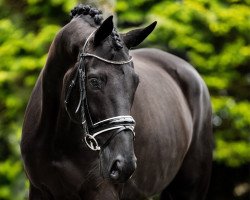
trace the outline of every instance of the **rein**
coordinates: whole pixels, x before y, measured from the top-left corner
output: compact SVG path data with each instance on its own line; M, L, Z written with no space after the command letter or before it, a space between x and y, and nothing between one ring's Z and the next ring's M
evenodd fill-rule
M79 62L77 70L69 86L69 88L66 94L64 103L67 112L70 118L72 119L71 115L68 110L68 104L69 98L78 78L80 96L79 100L78 105L75 111L75 114L81 111L81 122L83 130L84 136L84 140L87 145L90 149L95 151L103 149L107 146L116 135L125 130L131 131L135 138L134 126L135 128L135 121L132 116L117 116L105 119L95 123L93 123L90 112L89 111L87 98L86 93L86 68L84 65L84 61L85 57L93 57L107 63L117 65L121 65L126 64L132 62L132 56L129 60L123 61L116 61L108 60L97 55L85 52L87 44L92 36L95 32L94 30L88 37L82 49L82 52L79 53ZM99 135L109 131L113 131L112 135L100 146L96 138Z

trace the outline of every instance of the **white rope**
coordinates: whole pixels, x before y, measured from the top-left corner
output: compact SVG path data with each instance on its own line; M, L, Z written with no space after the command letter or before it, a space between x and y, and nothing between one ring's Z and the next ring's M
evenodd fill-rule
M101 121L99 121L92 125L94 126L94 127L102 123L104 123L108 121L112 121L111 120L114 122L121 122L128 121L128 120L134 123L135 123L135 121L132 116L126 115L120 115L122 116L118 116L105 119Z
M83 56L86 57L94 57L98 59L107 63L118 65L121 65L129 63L132 61L132 57L130 57L130 59L126 61L114 61L108 60L106 59L93 54L87 53L83 53Z
M90 34L86 40L84 45L83 47L83 51L84 53L88 42L92 36L95 32L97 30L94 31Z

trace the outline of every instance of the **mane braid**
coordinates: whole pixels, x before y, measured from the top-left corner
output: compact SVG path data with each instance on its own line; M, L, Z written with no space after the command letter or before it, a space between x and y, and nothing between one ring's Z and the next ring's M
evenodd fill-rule
M96 25L101 25L102 21L103 21L102 12L102 11L96 8L92 7L89 5L87 5L79 4L71 10L70 15L71 19L77 17L81 15L88 15L92 17ZM123 48L123 47L120 36L117 31L116 28L114 28L111 34L112 42L113 40L114 49L118 51L119 50Z
M75 7L75 8L71 10L70 15L71 19L76 17L80 15L88 15L92 17L95 23L95 24L100 25L103 19L102 15L102 11L97 9L98 8L91 7L90 5L86 5L80 4Z
M114 26L112 33L111 34L112 40L113 38L113 43L115 50L119 50L123 48L123 47L120 36L117 31L115 27Z

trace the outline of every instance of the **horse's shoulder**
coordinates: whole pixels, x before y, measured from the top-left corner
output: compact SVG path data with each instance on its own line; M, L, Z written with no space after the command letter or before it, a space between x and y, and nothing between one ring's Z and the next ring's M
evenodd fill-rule
M202 79L194 67L184 60L174 55L159 49L149 48L144 48L136 50L135 49L132 53L132 54L135 58L136 59L143 59L152 63L154 63L162 68L171 76L179 83L177 84L185 84L185 86L181 85L181 87L190 87L194 89L198 92L201 88L202 87L206 87Z
M181 89L184 95L188 102L190 107L193 107L194 102L200 102L201 99L206 101L208 107L210 106L209 101L209 97L208 90L203 80L194 67L184 60L174 55L164 51L158 49L150 48L144 48L140 49L131 51L134 58L135 56L134 60L138 59L143 60L149 63L155 63L155 66L163 69L174 79ZM191 108L191 109L193 113L193 108Z

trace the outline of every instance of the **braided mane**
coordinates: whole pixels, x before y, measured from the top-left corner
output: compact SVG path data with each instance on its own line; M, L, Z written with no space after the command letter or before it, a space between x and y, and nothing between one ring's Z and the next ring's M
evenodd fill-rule
M71 10L70 15L71 19L77 17L81 15L88 15L92 17L96 25L101 25L101 24L103 20L102 11L89 5L87 5L79 4ZM115 27L114 28L111 34L111 38L113 39L113 44L115 49L118 50L122 49L123 47L120 36L117 31Z

